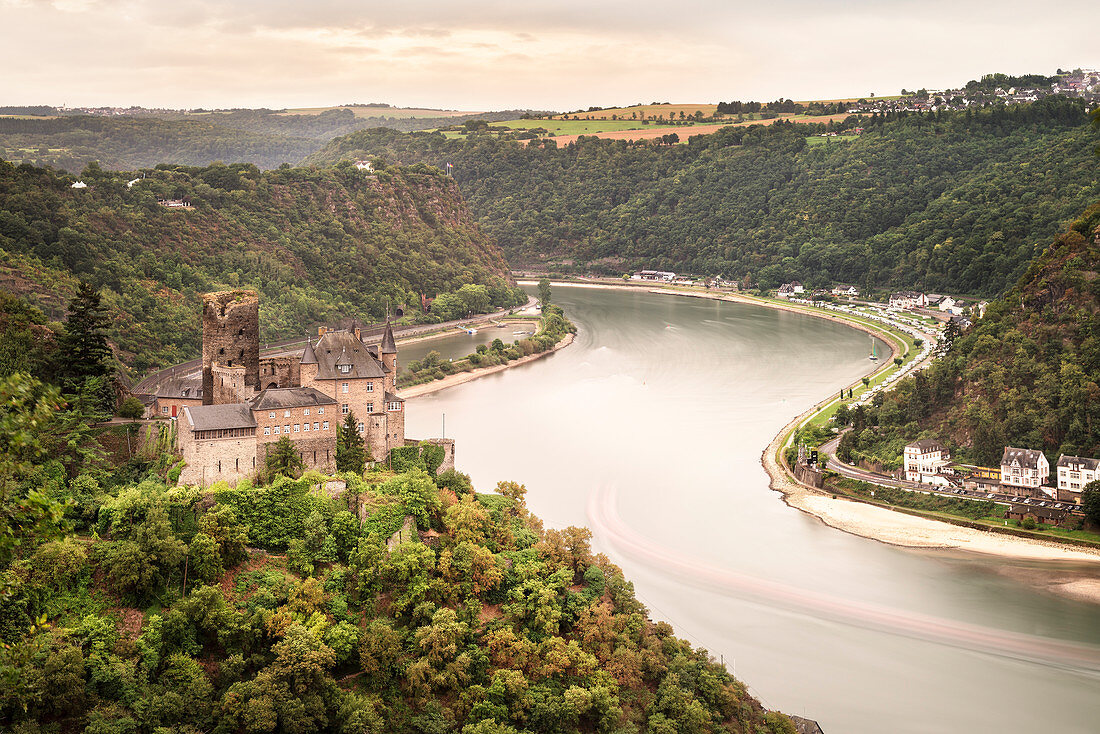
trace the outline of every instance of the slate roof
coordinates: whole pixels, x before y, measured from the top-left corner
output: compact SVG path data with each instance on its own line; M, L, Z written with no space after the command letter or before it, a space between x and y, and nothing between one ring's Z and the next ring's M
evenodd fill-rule
M202 399L202 377L198 376L177 376L167 378L155 387L154 394L161 398L179 398Z
M926 452L940 450L945 450L946 447L940 442L934 439L923 439L907 444L906 448L911 447L915 447L923 453Z
M262 391L249 400L248 406L250 410L259 411L314 406L314 405L336 405L336 400L311 387L294 387L290 388L268 388Z
M393 333L390 323L387 321L380 347L381 354L397 354L397 349Z
M303 352L300 364L306 365L311 364L319 364L314 351L311 340L307 340L307 345Z
M404 398L401 397L392 392L386 391L384 394L384 398L386 402L393 402L395 401L404 402Z
M254 428L257 424L248 405L244 404L225 404L219 405L187 406L183 408L183 413L194 431L199 431L238 428Z
M1080 466L1087 470L1096 470L1100 464L1100 460L1096 459L1072 456L1067 455L1063 455L1058 458L1057 467L1067 467L1075 465Z
M1014 460L1018 461L1022 468L1037 469L1039 458L1042 454L1042 452L1035 450L1006 447L1001 462L1002 465L1010 465Z
M330 331L323 335L313 350L318 366L317 379L360 378L379 378L384 376L385 372L378 360L372 356L366 345L356 338L353 333L346 331ZM352 367L348 372L342 372L335 368L341 359Z

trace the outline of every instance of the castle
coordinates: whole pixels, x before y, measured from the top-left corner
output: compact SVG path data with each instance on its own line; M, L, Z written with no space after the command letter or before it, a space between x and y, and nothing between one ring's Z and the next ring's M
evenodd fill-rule
M186 463L179 483L207 485L221 480L233 484L261 469L269 452L280 439L289 436L307 469L334 472L337 428L353 413L369 459L384 461L392 449L406 445L404 401L396 391L397 347L388 321L379 344L366 344L358 327L352 331L319 328L316 344L311 338L304 350L259 357L258 297L254 291L238 290L206 294L203 298L202 405L185 405L178 415L178 447ZM453 466L453 442L444 442L446 466Z

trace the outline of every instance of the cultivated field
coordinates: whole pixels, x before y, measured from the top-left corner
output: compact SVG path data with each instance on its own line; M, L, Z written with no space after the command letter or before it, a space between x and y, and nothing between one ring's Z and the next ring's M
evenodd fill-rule
M734 122L726 123L674 126L636 126L632 129L626 129L584 132L575 134L557 135L552 139L559 147L575 141L582 135L609 139L632 140L644 140L658 138L671 133L676 133L682 142L686 142L690 136L711 134L725 127L759 125L770 125L778 119L783 119L806 123L824 123L846 119L850 115L844 114L827 116L784 115L768 120L746 120L739 123ZM527 123L537 121L517 121ZM592 125L593 129L601 125Z
M594 120L601 119L609 120L614 116L620 119L625 118L630 119L633 113L637 118L658 116L667 119L670 113L674 114L677 119L682 111L686 117L692 116L699 110L706 118L715 115L717 104L696 104L674 104L640 105L629 107L612 108L589 112L576 113L585 118L590 117ZM561 119L561 115L554 119ZM572 112L569 117L573 117Z
M340 109L347 109L352 111L356 117L364 118L371 117L385 117L401 119L412 118L428 118L449 117L480 114L480 111L463 111L420 108L370 107L348 106L332 106L328 107L302 108L289 109L279 114L288 115L318 115L329 110Z

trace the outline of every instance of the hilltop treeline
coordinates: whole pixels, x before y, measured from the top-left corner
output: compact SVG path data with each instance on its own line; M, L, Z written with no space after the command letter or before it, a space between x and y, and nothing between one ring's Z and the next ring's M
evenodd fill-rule
M71 189L72 178L46 169L0 163L0 288L24 296L53 320L59 320L79 278L100 289L112 315L110 339L137 371L190 359L198 353L201 337L199 292L247 286L260 292L262 340L301 335L309 325L351 317L373 322L402 304L412 316L420 309L421 297L453 292L468 284L484 285L486 306L506 307L520 299L509 278L501 252L477 229L453 181L427 166L389 167L369 177L348 164L320 170L285 167L265 173L246 163L205 167L165 166L140 172L110 172L92 164L81 173L87 189ZM164 208L157 199L187 200L192 208Z
M382 130L361 131L333 141L307 161L320 164L374 153L405 162L450 163L476 216L516 265L566 261L576 268L611 274L642 267L725 275L768 287L793 279L815 286L844 281L874 287L909 287L989 295L1001 292L1017 279L1039 247L1100 194L1092 151L1096 141L1081 101L1054 97L1032 104L944 114L895 114L850 120L831 129L863 126L862 136L847 141L831 138L809 146L807 139L831 127L778 122L770 126L734 127L672 147L590 138L560 148L536 141L526 145L474 135L461 142L428 133L399 134Z
M335 498L320 488L329 480L314 472L298 478L279 475L268 485L178 487L168 425L133 432L126 425L92 432L79 413L66 407L57 389L17 372L0 380L0 654L0 729L27 734L58 732L113 734L232 732L376 734L519 734L583 732L794 734L792 723L782 714L765 712L744 687L703 651L674 636L670 625L653 622L616 565L591 551L589 530L547 530L525 507L523 485L501 481L495 494L475 494L467 476L451 471L433 475L443 455L405 456L403 471L342 475L347 490Z
M1053 466L1059 455L1100 456L1100 277L1100 205L1095 205L1029 264L1025 274L1003 299L990 303L983 318L955 339L953 329L948 334L949 349L926 370L903 382L891 393L877 395L869 408L842 413L841 422L851 421L856 429L845 436L840 448L841 458L864 458L898 466L905 441L932 435L948 443L960 459L987 466L998 465L1005 445L1045 450Z
M244 109L184 116L178 113L147 114L112 117L89 115L66 115L52 119L0 118L0 158L18 163L22 162L80 172L89 161L96 161L104 168L125 170L150 167L163 163L205 166L215 161L251 163L265 170L287 163L296 164L334 137L369 128L379 127L405 131L432 129L471 120L499 121L517 118L523 112L514 110L447 117L414 118L388 117L382 107L378 116L357 117L351 109L338 108L315 114L288 114L266 109ZM0 113L29 115L54 113L53 108L0 108Z

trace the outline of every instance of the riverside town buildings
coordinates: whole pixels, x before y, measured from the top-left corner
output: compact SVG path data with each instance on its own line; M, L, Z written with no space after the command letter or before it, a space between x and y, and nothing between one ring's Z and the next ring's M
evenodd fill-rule
M1050 471L1049 463L1042 451L1037 450L1006 447L1001 460L1001 485L1010 490L1015 489L1027 490L1022 494L1037 495L1039 490L1051 494L1047 489L1040 490L1046 483L1049 477Z
M904 446L904 459L905 477L907 481L930 484L947 484L947 479L941 476L943 469L950 464L950 453L946 447L934 439L922 439Z
M1056 465L1057 479L1057 500L1062 501L1068 501L1080 504L1080 496L1085 485L1100 478L1100 460L1073 456L1061 455Z
M194 397L178 408L178 445L186 464L179 483L206 485L219 481L234 483L255 473L264 463L268 453L281 438L290 437L306 468L334 472L337 428L352 412L370 460L385 460L392 449L406 445L404 401L396 392L397 347L388 321L379 344L365 344L358 329L351 331L319 328L319 340L309 341L300 356L292 353L260 358L258 332L258 298L255 292L242 290L207 294L203 298L203 345L201 406ZM432 441L444 444L444 469L453 467L454 441Z

